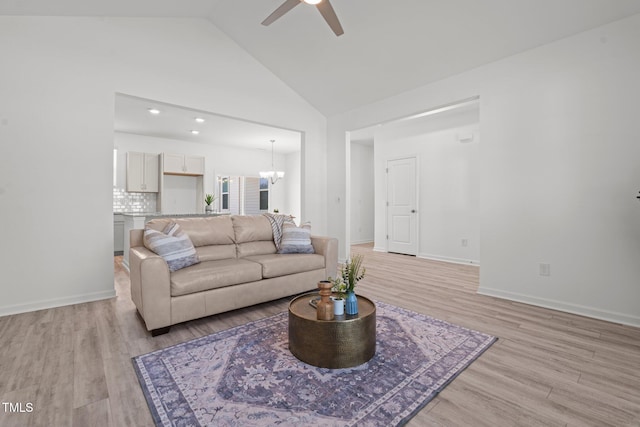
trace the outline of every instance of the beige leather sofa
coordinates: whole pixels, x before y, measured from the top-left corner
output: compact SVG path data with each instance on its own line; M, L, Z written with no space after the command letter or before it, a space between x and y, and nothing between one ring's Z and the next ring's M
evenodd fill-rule
M318 281L336 276L337 262L337 238L311 236L315 254L277 254L273 238L273 233L269 219L261 215L176 218L158 218L152 220L146 225L160 231L171 221L178 223L183 231L188 234L196 250L200 263L172 272L163 258L146 248L143 243L143 230L131 230L130 267L131 297L148 330L154 335L168 332L171 325L316 289Z

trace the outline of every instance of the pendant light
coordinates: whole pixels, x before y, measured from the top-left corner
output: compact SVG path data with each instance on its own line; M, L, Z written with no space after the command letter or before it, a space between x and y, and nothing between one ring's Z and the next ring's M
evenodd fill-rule
M260 178L269 178L272 185L276 183L279 179L284 177L285 173L284 171L276 171L274 165L274 146L275 140L270 140L272 147L272 156L271 171L263 171L259 172Z

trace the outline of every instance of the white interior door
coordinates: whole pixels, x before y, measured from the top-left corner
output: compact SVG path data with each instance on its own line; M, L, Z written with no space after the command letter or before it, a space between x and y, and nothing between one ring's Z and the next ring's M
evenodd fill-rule
M416 182L416 157L387 161L387 248L389 252L393 252L411 255L417 255Z

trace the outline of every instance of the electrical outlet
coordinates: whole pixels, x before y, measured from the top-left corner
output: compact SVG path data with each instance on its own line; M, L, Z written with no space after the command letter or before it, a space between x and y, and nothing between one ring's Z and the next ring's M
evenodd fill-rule
M542 276L550 276L550 264L546 263L540 263L539 266L539 275Z
M468 239L461 239L461 246L464 247L468 247Z

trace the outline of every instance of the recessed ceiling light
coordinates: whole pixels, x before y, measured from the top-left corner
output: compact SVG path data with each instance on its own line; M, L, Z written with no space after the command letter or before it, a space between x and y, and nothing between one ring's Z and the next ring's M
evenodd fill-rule
M314 5L318 4L323 0L304 0L305 3Z
M197 130L191 130L190 133L194 135L198 135L200 132Z
M205 119L200 117L196 117L194 120L198 123L204 123L205 121Z
M154 108L150 108L149 107L148 112L151 114L155 115L160 114L160 110Z

